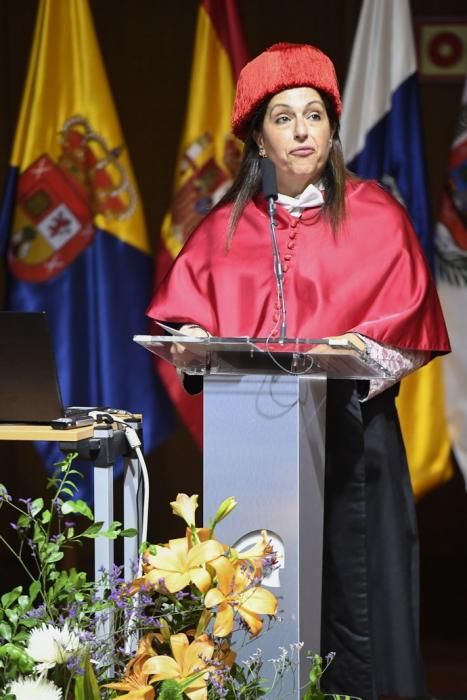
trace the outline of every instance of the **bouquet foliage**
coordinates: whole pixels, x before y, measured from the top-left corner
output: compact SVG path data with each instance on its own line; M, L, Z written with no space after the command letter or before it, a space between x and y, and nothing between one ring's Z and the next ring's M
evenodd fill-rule
M234 498L225 499L207 528L197 528L195 518L198 496L178 495L171 508L185 523L183 536L161 545L143 544L133 581L123 581L120 567L102 572L98 582L88 581L85 572L61 568L66 548L77 546L86 538L136 536L135 530L124 530L117 520L105 531L86 503L76 498L75 479L81 475L73 466L74 455L69 455L57 468L48 485L52 494L47 506L42 498L14 500L0 484L0 507L9 508L15 515L10 539L0 533L0 541L19 562L29 582L27 586L18 585L0 598L0 697L10 700L109 700L113 698L132 700L215 700L252 700L263 697L286 699L281 687L285 674L295 674L301 644L278 650L278 658L264 661L259 650L240 662L238 649L261 634L277 619L278 600L263 584L265 577L278 563L265 531L251 549L241 552L215 538L215 527L237 506ZM310 682L303 692L303 700L322 700L320 677L333 657L331 653L324 664L320 656L310 656ZM78 528L72 517L86 525ZM266 675L264 663L271 664Z

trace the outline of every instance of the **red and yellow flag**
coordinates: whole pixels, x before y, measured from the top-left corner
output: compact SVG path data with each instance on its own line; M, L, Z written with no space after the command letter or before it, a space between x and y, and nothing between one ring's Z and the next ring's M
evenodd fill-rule
M246 46L241 29L236 0L202 0L199 7L187 113L177 161L172 202L163 222L161 234L161 245L156 261L156 286L162 279L170 265L195 227L224 194L238 170L243 145L232 135L230 121L237 77L241 69L248 59ZM199 397L191 397L184 392L173 368L167 363L158 361L158 370L182 418L198 443L202 445L202 406Z

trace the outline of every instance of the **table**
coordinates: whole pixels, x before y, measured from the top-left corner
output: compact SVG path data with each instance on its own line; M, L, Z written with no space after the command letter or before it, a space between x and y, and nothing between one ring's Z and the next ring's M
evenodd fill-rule
M0 441L50 441L59 443L59 447L64 453L77 452L80 458L89 460L93 463L94 486L94 520L103 522L103 529L107 529L114 518L114 466L117 459L122 457L124 462L124 529L134 528L139 532L136 538L125 538L123 559L125 580L131 580L134 576L134 565L138 560L140 534L142 530L142 490L139 486L141 478L141 469L135 451L129 447L125 434L124 427L119 424L95 423L94 425L62 430L54 429L47 425L0 424ZM99 579L101 567L110 572L114 563L114 541L103 537L95 539L94 560L95 580ZM122 418L137 431L141 440L142 430L141 415L127 419L126 415L122 414Z

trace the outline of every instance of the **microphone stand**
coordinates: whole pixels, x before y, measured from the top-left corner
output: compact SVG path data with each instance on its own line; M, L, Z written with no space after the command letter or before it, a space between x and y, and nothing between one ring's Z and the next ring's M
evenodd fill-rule
M280 306L281 323L280 330L280 337L279 342L283 343L286 337L286 310L284 290L283 280L284 276L277 239L275 214L276 210L275 197L270 195L267 199L268 203L268 211L270 223L270 229L273 257L274 272L276 280L278 298Z
M283 343L286 337L286 310L283 279L283 272L276 232L276 221L275 219L276 207L275 201L278 197L278 192L275 167L272 161L265 156L260 159L260 166L262 181L262 186L263 194L268 204L268 209L273 256L273 265L277 288L277 292L280 308L281 321L279 342Z

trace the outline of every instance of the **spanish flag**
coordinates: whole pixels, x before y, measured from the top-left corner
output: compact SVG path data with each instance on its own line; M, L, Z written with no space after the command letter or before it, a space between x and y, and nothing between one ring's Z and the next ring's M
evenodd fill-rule
M66 405L105 406L143 413L146 451L165 439L173 424L173 411L161 383L154 372L150 355L133 343L132 336L148 327L145 312L152 290L153 264L140 197L111 95L87 0L41 0L11 161L11 165L0 221L0 234L6 250L8 269L7 306L11 310L47 311L53 335L63 400ZM45 446L41 453L49 466L56 458Z
M179 150L171 205L162 225L160 250L156 259L156 287L162 279L168 268L195 227L224 194L237 171L241 159L242 145L231 133L230 121L237 77L241 69L248 59L246 47L241 30L236 0L202 0L199 7L186 120ZM200 398L187 395L182 388L173 368L168 363L156 361L159 372L180 414L198 444L202 445L202 407Z

